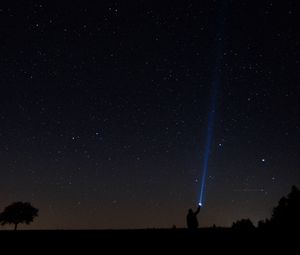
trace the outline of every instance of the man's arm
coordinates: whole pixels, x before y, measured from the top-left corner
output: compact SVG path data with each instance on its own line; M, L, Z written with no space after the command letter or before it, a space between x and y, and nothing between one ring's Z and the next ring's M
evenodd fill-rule
M198 214L199 213L201 208L199 204L198 207L196 211L195 210L195 214Z

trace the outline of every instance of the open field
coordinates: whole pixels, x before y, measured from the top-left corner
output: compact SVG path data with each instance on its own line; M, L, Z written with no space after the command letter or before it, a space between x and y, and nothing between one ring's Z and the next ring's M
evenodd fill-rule
M199 229L192 231L185 229L155 229L133 230L44 230L24 231L20 230L16 231L0 231L0 240L12 249L23 250L28 250L32 249L40 252L45 248L45 252L54 251L83 251L87 252L98 251L116 251L141 251L142 248L146 252L153 251L151 252L160 251L157 249L162 249L172 251L178 251L184 249L185 251L202 250L214 252L222 250L227 251L248 251L257 251L261 249L272 251L271 250L283 249L288 250L294 244L291 236L287 233L276 231L265 231L255 230L251 232L239 231L235 231L225 228L210 228L208 229Z

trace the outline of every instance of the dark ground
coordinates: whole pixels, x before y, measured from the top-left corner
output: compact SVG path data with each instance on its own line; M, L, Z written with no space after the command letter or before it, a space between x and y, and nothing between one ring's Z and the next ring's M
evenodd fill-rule
M269 254L281 251L292 251L296 247L298 234L287 230L277 231L262 231L258 230L248 231L235 231L231 229L223 228L210 228L206 229L199 229L192 231L185 229L156 229L134 230L46 230L24 231L20 230L16 231L0 231L0 243L3 248L9 247L10 252L17 251L30 252L40 254L46 254L50 252L56 254L68 252L78 252L86 254L104 254L118 252L137 252L141 254L150 253L157 253L164 252L178 254L186 254L193 251L198 254L218 252L234 252L240 254L250 253L258 254L263 251Z

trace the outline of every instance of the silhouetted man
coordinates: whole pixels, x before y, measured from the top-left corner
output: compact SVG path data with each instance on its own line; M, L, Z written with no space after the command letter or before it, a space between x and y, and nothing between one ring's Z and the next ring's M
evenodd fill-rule
M200 211L200 207L199 205L197 209L194 213L192 209L189 209L188 213L186 217L187 223L187 227L190 229L194 229L198 228L198 224L197 215Z

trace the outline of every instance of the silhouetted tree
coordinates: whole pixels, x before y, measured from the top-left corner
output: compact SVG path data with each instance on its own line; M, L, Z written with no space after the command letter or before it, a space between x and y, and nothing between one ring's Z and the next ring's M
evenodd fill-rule
M264 230L268 228L270 228L271 224L271 223L270 219L266 219L264 220L260 220L258 223L258 228Z
M255 227L250 219L242 219L237 221L232 224L232 229L239 230L245 230L249 231L250 230L254 230L255 228Z
M282 197L279 201L278 206L274 207L272 215L270 220L271 224L277 227L299 228L300 226L300 191L296 186L292 186L291 192L286 196L288 197Z
M14 224L14 230L18 230L17 229L18 224L23 223L29 224L33 221L34 217L38 217L38 210L29 203L27 202L15 202L10 205L6 207L2 213L0 215L0 221L1 225L10 224Z

